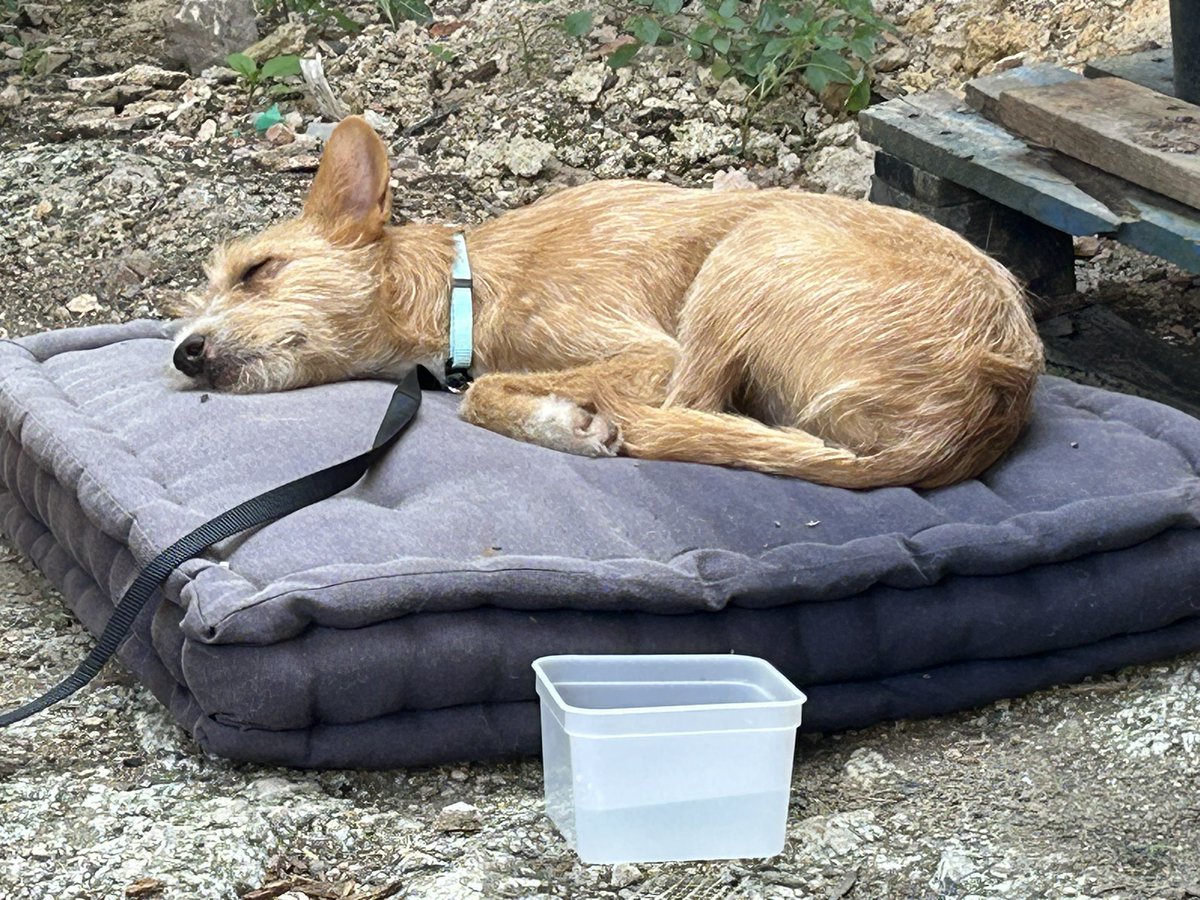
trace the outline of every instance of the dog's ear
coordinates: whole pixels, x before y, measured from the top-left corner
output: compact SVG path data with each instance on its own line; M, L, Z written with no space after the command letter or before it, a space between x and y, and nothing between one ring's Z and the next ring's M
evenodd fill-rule
M317 174L304 205L304 217L317 221L336 243L367 244L379 238L391 215L390 175L386 146L365 120L354 115L341 121L332 133L322 155Z

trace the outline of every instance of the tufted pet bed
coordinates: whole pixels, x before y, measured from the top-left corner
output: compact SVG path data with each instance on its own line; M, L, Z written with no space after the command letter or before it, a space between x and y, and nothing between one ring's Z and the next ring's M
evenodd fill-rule
M855 492L751 473L681 463L583 459L516 442L459 421L454 396L428 393L415 425L363 481L334 498L223 543L170 576L162 602L144 612L120 656L204 748L230 758L308 767L390 767L538 752L538 715L530 662L547 653L736 652L766 657L809 695L804 728L821 731L941 713L1200 647L1200 421L1152 402L1046 378L1039 391L1034 422L1014 452L980 479L927 493L902 488ZM359 381L272 395L232 396L185 388L168 369L170 345L160 322L50 332L0 344L0 528L37 564L94 633L141 565L185 532L249 496L365 450L392 389L386 382Z

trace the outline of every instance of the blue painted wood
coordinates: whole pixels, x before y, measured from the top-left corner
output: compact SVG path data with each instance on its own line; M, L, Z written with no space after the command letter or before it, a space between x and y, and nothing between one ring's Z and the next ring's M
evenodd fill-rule
M1193 272L1200 272L1200 212L1114 177L1049 149L1033 147L968 108L957 96L947 91L897 99L864 111L859 117L863 136L889 154L1017 210L1057 230L1076 235L1104 233L1145 252L1159 256Z
M1076 236L1115 231L1122 220L1117 214L1076 187L1071 179L1055 171L1032 153L1024 142L973 112L958 97L947 90L893 100L860 112L859 121L863 137L892 155L1020 211L1056 229Z
M1160 49L1093 61L1086 65L1083 74L1087 77L1117 77L1171 96L1175 96L1172 46L1167 46Z

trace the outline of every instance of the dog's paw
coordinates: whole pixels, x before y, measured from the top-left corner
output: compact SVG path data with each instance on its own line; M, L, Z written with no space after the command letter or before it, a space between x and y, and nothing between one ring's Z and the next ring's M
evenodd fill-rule
M619 428L602 414L589 411L572 402L556 396L543 398L534 414L526 425L526 432L532 441L547 447L578 455L593 457L607 457L616 456L622 445L622 436Z

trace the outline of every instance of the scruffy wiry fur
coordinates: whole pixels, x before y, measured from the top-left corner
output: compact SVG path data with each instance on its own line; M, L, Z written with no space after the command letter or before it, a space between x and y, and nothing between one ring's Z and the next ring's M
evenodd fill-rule
M1043 353L1018 284L1002 266L948 230L910 213L835 197L787 190L711 192L624 180L563 190L466 233L475 280L475 380L461 404L464 418L503 434L573 453L681 460L743 467L847 487L947 484L979 474L1010 448L1027 419ZM373 374L397 374L417 363L441 364L448 352L448 294L454 250L451 230L426 224L391 227L386 149L364 120L351 117L334 130L301 217L219 250L209 266L210 288L194 300L178 339L203 337L203 377L220 390L263 391Z

